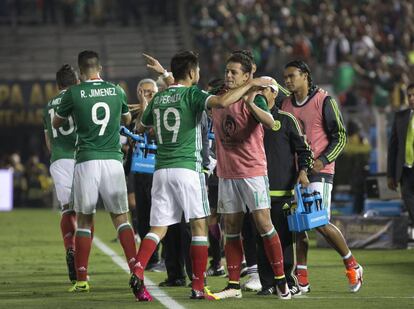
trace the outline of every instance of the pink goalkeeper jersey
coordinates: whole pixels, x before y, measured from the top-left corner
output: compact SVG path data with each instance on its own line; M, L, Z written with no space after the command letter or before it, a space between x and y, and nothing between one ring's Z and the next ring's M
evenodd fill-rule
M217 175L221 178L234 179L247 178L267 175L267 165L263 141L264 133L263 127L253 116L241 100L225 108L216 108L212 109L213 117L213 127L215 135L217 164Z
M286 111L294 115L298 119L303 131L316 159L323 153L329 144L329 140L324 128L323 119L323 107L324 101L327 96L328 95L318 90L303 106L294 106L290 97L287 97L282 104L282 110ZM330 174L334 174L335 166L335 162L331 162L324 167L320 172Z

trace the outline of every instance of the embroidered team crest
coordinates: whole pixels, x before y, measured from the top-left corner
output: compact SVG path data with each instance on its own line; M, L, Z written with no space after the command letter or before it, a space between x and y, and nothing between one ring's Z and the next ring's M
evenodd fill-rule
M275 120L272 128L273 131L278 131L281 127L281 122L279 120Z

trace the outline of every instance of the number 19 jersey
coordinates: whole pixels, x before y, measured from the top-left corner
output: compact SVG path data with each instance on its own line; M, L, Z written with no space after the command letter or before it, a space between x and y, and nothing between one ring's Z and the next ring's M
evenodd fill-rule
M202 112L205 110L207 101L210 95L206 92L201 90L196 86L188 87L181 85L173 85L163 91L156 94L144 112L141 121L144 126L153 126L155 131L158 144L155 169L168 168L187 168L201 173L201 165L202 160L201 155L202 144L201 133L201 120Z
M55 115L57 109L66 90L63 90L55 97L46 104L44 111L43 124L44 122L44 128L48 136L50 142L51 152L51 163L57 160L62 159L75 159L75 151L76 135L73 118L69 116L67 123L61 127L57 129L53 128L51 124Z
M122 88L111 83L101 80L90 80L71 87L67 90L61 101L57 114L60 117L65 118L72 115L76 124L78 137L78 141L76 149L76 160L78 163L91 160L105 160L112 159L122 161L123 156L119 139L120 135L119 132L120 128L121 114L128 114L128 109L126 95Z

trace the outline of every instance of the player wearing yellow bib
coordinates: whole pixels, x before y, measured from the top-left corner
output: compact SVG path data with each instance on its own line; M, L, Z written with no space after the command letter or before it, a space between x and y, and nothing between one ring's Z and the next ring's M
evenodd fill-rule
M128 221L127 193L122 158L119 132L121 119L126 124L130 122L131 118L127 105L125 92L120 87L105 81L100 78L101 67L97 53L92 51L83 51L78 56L78 63L81 74L85 79L85 81L68 89L64 95L53 121L53 126L56 130L63 125L68 117L72 115L77 127L78 141L76 147L76 161L73 186L74 200L74 208L78 216L75 243L75 261L77 276L77 282L69 291L75 292L89 291L87 276L88 259L91 247L91 227L99 194L102 198L104 206L110 214L128 263L132 267L135 263L136 249L133 230Z
M176 83L161 92L157 93L145 109L141 122L137 129L142 132L148 126L154 126L158 147L156 166L153 180L152 197L152 205L150 219L151 230L142 241L136 259L136 263L130 284L136 299L140 301L146 301L151 299L143 283L144 271L149 259L160 240L165 236L168 226L180 222L183 214L187 222L190 221L192 233L191 254L193 275L191 299L214 299L213 295L204 289L204 276L208 255L207 250L208 246L206 218L210 213L204 176L202 173L201 142L201 115L206 108L225 107L235 102L252 87L259 86L267 86L270 81L262 79L254 79L242 86L231 90L221 96L211 95L199 89L196 85L199 79L199 65L197 55L189 51L176 54L171 61L171 69Z

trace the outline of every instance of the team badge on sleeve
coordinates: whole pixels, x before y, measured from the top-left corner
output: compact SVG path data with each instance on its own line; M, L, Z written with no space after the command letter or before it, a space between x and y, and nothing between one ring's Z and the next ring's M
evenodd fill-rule
M281 127L281 122L279 120L275 120L273 125L272 128L273 131L278 131Z

